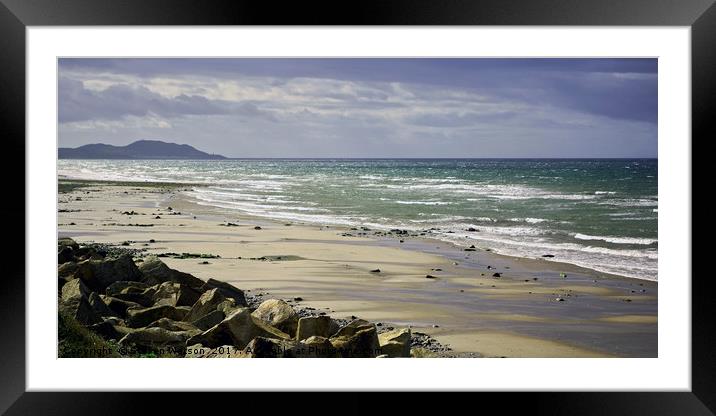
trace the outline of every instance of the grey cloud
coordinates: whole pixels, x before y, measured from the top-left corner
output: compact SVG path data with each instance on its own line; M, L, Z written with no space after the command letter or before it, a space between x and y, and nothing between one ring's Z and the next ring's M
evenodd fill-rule
M103 90L96 91L85 88L83 82L65 77L60 77L58 86L59 102L59 123L94 120L118 120L128 116L144 117L153 114L167 118L195 115L235 115L245 117L259 117L267 119L274 119L271 114L262 110L254 103L232 102L221 100L211 100L203 96L182 94L175 97L166 97L156 93L143 86L139 86L124 84L114 84Z

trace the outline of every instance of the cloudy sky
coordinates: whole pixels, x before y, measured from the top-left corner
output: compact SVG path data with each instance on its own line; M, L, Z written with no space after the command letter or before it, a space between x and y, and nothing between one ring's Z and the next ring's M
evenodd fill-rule
M189 144L203 151L234 157L657 157L657 59L198 59L64 59L59 60L59 146L72 147L93 143L124 145L139 139L155 139Z

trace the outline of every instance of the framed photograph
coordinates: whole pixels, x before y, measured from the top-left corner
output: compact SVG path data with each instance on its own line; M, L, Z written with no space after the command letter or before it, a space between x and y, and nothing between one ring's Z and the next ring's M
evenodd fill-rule
M716 12L710 1L642 5L631 1L605 8L600 2L486 2L481 4L412 2L361 4L350 14L340 14L329 5L271 7L245 3L199 5L191 3L3 1L0 18L3 35L2 115L8 153L26 156L6 165L9 179L25 171L25 182L11 180L4 217L19 228L23 214L24 260L13 259L1 299L6 316L1 410L16 414L138 411L142 405L135 392L391 391L530 392L529 408L560 414L711 414L715 406L712 307L706 281L692 278L692 137L706 134L714 85ZM517 411L529 402L492 395L484 399ZM266 410L266 403L252 403L248 409ZM171 407L187 412L181 400Z

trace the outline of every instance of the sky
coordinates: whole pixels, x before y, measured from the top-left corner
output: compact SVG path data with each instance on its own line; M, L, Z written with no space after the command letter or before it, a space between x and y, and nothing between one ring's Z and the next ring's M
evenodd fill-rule
M123 145L145 138L192 145L200 150L232 157L356 157L435 157L518 157L657 157L657 60L639 58L597 59L374 58L60 58L58 80L59 147L75 147L92 143Z

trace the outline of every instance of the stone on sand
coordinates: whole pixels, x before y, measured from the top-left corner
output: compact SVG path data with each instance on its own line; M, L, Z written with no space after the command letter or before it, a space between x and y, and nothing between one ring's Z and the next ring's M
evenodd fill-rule
M261 303L257 309L252 314L253 316L262 320L270 325L291 336L295 335L298 322L298 315L293 309L293 308L284 301L279 299L270 299Z
M411 331L409 328L399 328L394 330L382 333L378 335L379 342L382 354L386 354L390 357L410 357Z
M199 343L205 346L213 348L225 345L233 345L242 349L253 339L259 336L270 338L290 340L290 336L267 324L263 321L253 316L248 308L243 308L235 311L219 323L200 334L195 336L190 339L188 345Z

